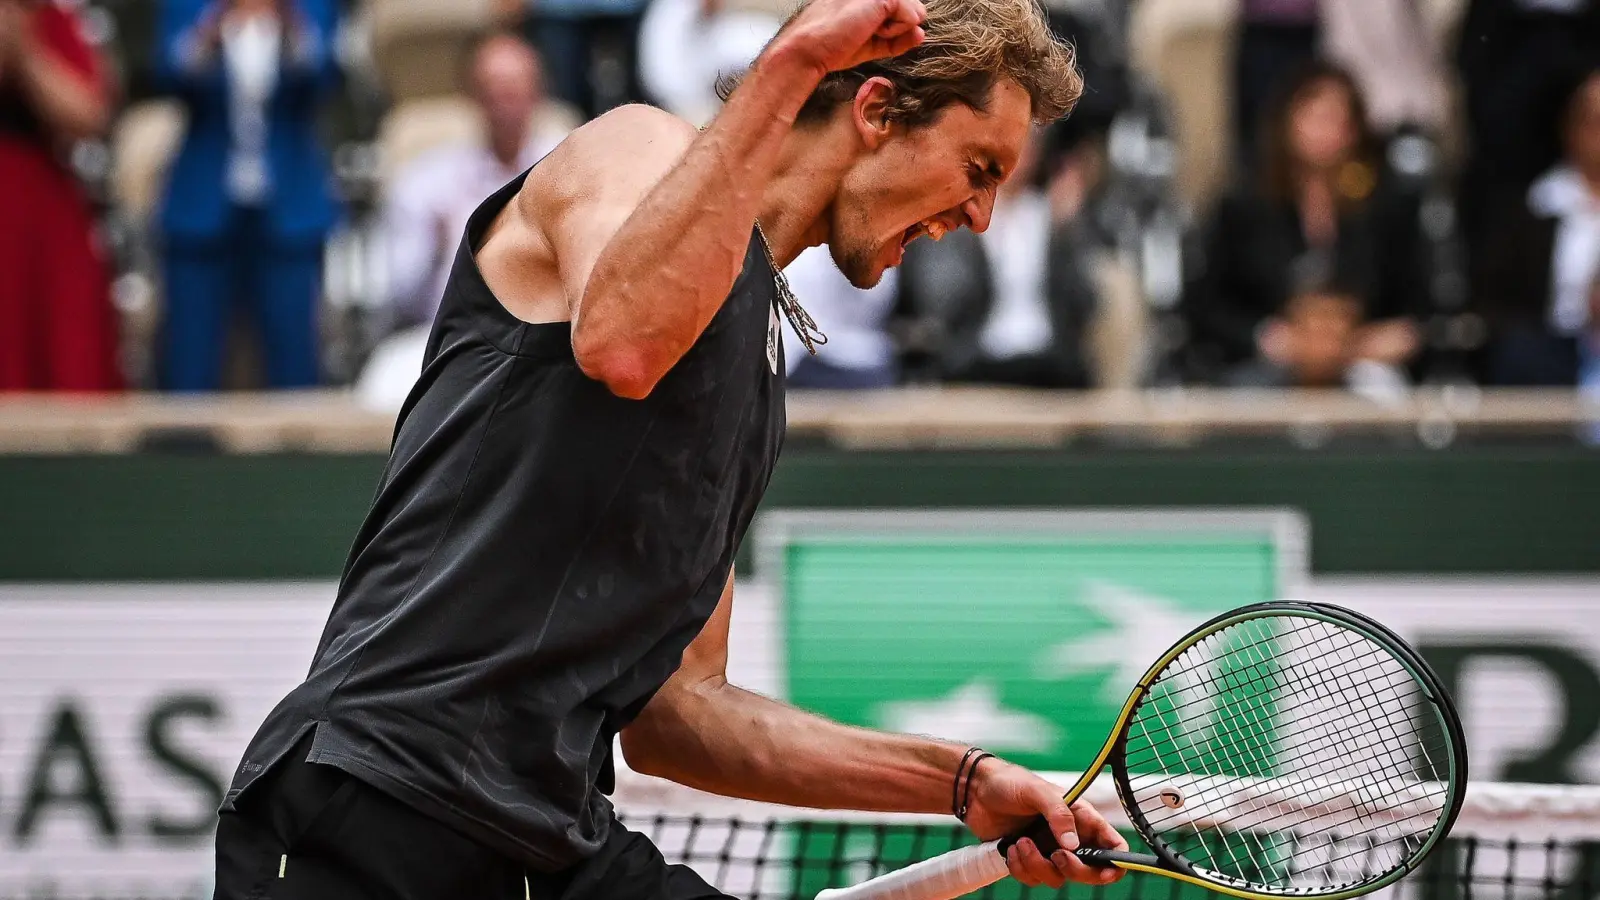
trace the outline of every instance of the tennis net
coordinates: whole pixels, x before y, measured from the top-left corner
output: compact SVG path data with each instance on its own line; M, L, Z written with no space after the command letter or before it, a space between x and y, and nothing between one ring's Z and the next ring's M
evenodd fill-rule
M670 861L687 864L721 890L746 900L810 900L823 888L847 885L975 841L951 816L805 810L719 797L634 773L619 773L617 812L627 827L650 836ZM1388 900L1600 900L1600 786L1536 785L1473 783L1449 841L1420 869L1376 897ZM1119 884L1103 887L1068 885L1061 890L1027 889L1008 879L979 893L986 900L1192 900L1215 895L1171 879L1130 872ZM1108 778L1100 778L1087 796L1119 828L1128 825ZM1058 784L1071 784L1077 776L1064 772L1049 777Z

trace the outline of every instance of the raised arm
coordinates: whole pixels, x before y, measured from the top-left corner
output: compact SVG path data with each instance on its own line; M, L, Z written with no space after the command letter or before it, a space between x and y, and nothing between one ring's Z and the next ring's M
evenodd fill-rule
M598 193L573 197L560 221L572 223L549 234L570 308L573 350L580 368L622 397L645 397L702 333L731 289L747 250L750 231L782 145L803 103L826 72L905 51L921 40L922 7L918 0L814 0L772 41L712 124L702 133L662 112L634 109L613 114L611 123L595 123L598 138L611 128L594 152L627 158L610 160Z
M966 745L846 726L733 686L726 679L727 649L733 590L731 575L716 612L684 655L682 666L621 736L624 755L632 768L718 794L805 807L932 813L950 813L953 782ZM980 838L991 839L1015 832L1037 815L1045 815L1065 847L1077 848L1079 833L1087 846L1126 848L1125 842L1088 802L1080 801L1070 809L1062 802L1063 789L1001 759L986 759L975 774L967 823ZM1105 884L1117 877L1116 870L1091 869L1064 852L1047 861L1030 841L1022 840L1008 858L1013 875L1027 883L1059 886L1065 879Z

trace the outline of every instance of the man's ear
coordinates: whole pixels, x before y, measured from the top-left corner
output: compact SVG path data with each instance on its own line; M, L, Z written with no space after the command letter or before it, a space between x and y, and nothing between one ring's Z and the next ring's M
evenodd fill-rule
M876 150L890 135L896 124L888 118L889 106L895 95L895 87L889 79L881 76L873 76L862 83L854 98L851 111L853 124L861 139L869 150Z

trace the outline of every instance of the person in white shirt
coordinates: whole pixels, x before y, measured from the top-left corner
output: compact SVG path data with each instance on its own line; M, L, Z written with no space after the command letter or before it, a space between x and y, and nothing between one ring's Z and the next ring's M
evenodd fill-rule
M854 288L832 260L826 245L807 249L783 271L791 287L827 337L826 343L818 343L816 356L792 349L800 346L799 339L785 319L785 337L791 352L784 354L790 388L855 389L890 387L898 382L897 352L886 326L896 300L899 274L893 269L886 270L878 284L866 289Z
M496 31L479 40L470 52L467 76L468 92L483 116L481 140L436 148L405 165L388 186L383 223L389 296L396 316L404 323L431 323L439 303L442 288L469 215L481 200L520 174L556 146L575 123L548 112L539 59L533 48L517 35Z

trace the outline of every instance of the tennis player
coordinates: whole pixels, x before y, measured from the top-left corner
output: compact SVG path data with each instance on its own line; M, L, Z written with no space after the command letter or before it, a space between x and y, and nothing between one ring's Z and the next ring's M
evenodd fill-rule
M622 107L582 127L528 172L486 200L469 221L431 335L420 380L403 407L377 497L357 537L307 679L274 709L245 752L222 809L217 838L217 898L415 898L419 900L689 900L722 895L615 820L608 798L615 737L633 768L721 794L820 808L958 813L980 838L997 838L1044 814L1063 846L1126 846L1089 804L1064 805L1061 787L964 745L842 726L728 685L725 675L734 556L772 473L786 422L779 315L790 316L807 345L818 335L779 273L805 247L823 243L854 284L873 285L914 237L988 225L996 190L1015 166L1032 123L1061 117L1082 92L1071 49L1053 38L1033 0L812 0L780 30L703 133L653 107ZM1023 841L1009 852L1009 871L1027 884L1110 881L1115 875Z

